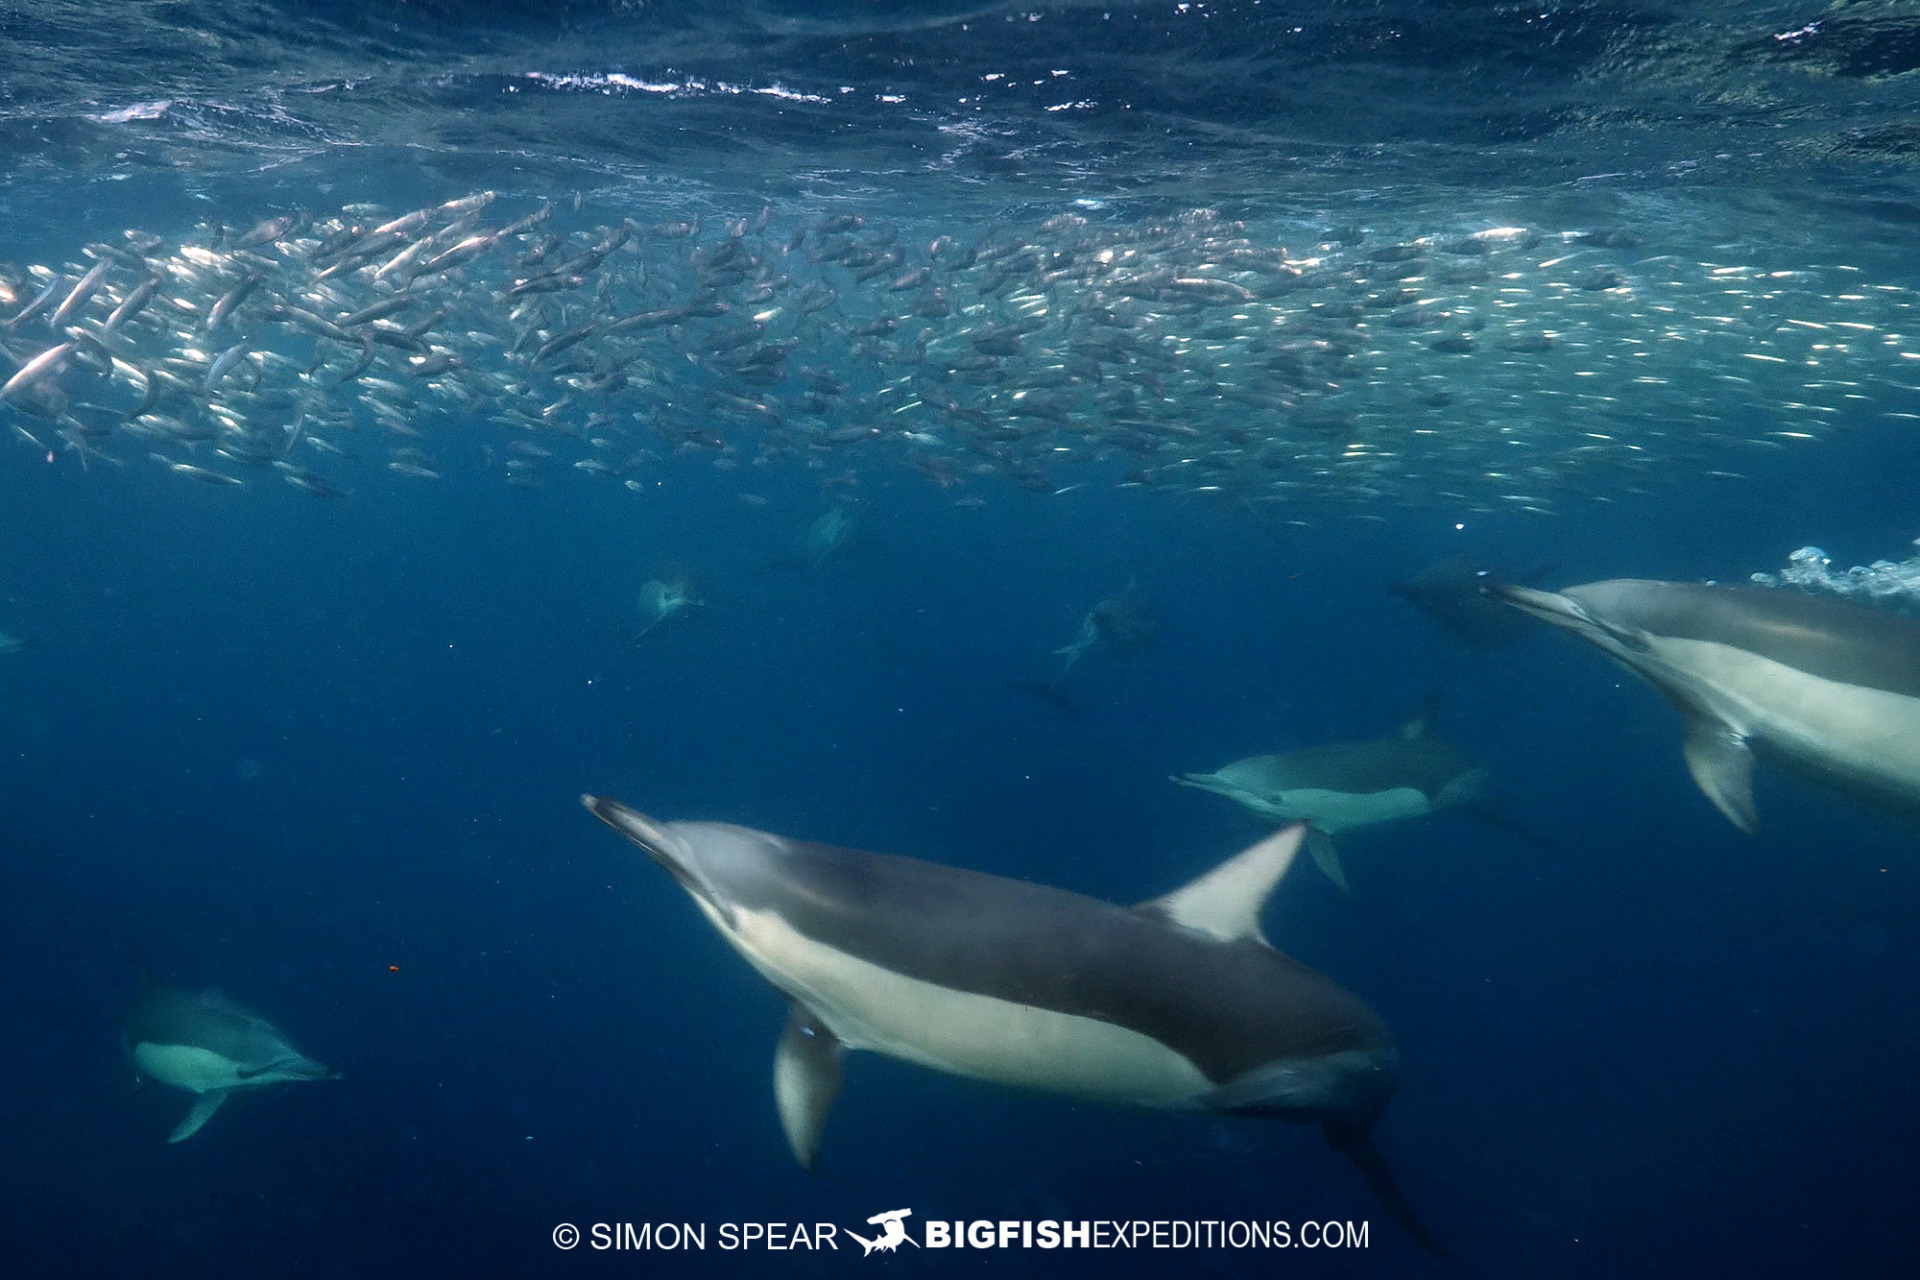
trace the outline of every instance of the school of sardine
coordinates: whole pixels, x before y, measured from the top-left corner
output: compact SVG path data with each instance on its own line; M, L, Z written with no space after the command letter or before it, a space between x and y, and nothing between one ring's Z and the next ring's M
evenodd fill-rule
M669 453L705 455L720 467L788 462L833 474L891 458L947 489L1004 482L1042 493L1104 483L1227 499L1282 518L1398 504L1547 511L1571 499L1609 500L1694 474L1737 476L1744 457L1814 439L1920 376L1915 294L1841 265L1780 269L1667 255L1618 230L1479 227L1413 236L1299 226L1260 228L1199 210L1153 222L1107 223L1070 213L968 235L909 236L899 225L846 213L606 226L548 203L509 211L483 192L405 214L353 205L333 216L281 213L247 229L205 225L176 240L137 230L83 248L83 261L0 271L0 417L24 444L89 465L149 457L175 477L225 487L272 475L322 498L350 492L370 467L426 482L479 463L506 484L532 488L572 471L641 489L650 466Z

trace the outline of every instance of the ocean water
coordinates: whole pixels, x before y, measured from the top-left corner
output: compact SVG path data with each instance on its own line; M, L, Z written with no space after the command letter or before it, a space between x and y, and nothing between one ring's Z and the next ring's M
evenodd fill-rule
M0 633L0 846L4 1275L761 1274L1046 1274L1905 1275L1915 1257L1920 870L1910 823L1762 766L1757 838L1734 830L1692 786L1670 708L1600 656L1541 626L1500 649L1470 649L1386 589L1452 556L1554 587L1614 577L1741 581L1816 543L1843 566L1911 553L1920 349L1914 4L267 4L15 3L0 19L0 257L16 317L55 273L74 281L131 227L222 261L219 287L174 274L166 291L202 308L113 344L136 366L188 369L164 417L235 424L172 439L135 419L125 377L80 361L0 402ZM1138 901L1168 891L1263 836L1272 824L1167 778L1250 755L1386 734L1437 695L1439 730L1495 771L1503 815L1553 851L1457 810L1341 838L1351 894L1298 866L1263 918L1274 944L1364 997L1394 1028L1402 1073L1374 1138L1453 1267L1418 1251L1311 1126L1079 1106L855 1054L815 1173L790 1160L768 1084L784 1006L660 872L579 808L580 793ZM479 233L554 204L547 224L412 288L492 340L446 334L463 368L406 382L402 428L369 413L352 352L287 323L334 219L378 221L487 190ZM722 1250L720 1223L863 1223L899 1206L926 1220L1369 1222L1365 1249L859 1250ZM342 1080L241 1091L190 1141L166 1143L189 1098L137 1075L119 1041L139 967L257 1009ZM1439 287L1403 343L1374 309L1378 269L1498 228L1491 273ZM574 253L628 222L638 229L553 310L516 313L514 258L550 227ZM1080 338L1095 307L1129 312L1141 349L1048 384L1050 333ZM1134 587L1158 623L1151 643L1060 659L1088 610ZM705 1250L556 1249L557 1224L707 1224ZM728 307L538 360L509 342L718 297ZM1250 390L1240 349L1280 360L1333 302L1340 368ZM1184 247L1208 234L1331 281L1282 297ZM1062 272L1129 244L1180 262L1131 293ZM639 636L642 584L684 572L704 604ZM1039 251L1002 281L930 251L940 238ZM996 367L939 366L1023 315L1045 321ZM196 331L209 301L255 270L264 278L229 337ZM731 362L724 335L763 305L755 340L795 342L762 369ZM868 282L821 250L854 217L851 240L902 259ZM915 318L892 281L924 263L956 311ZM41 314L5 328L6 373L61 340ZM858 519L847 545L809 556L807 530L841 508ZM582 391L615 351L635 355L629 387ZM733 241L756 262L738 281L702 275ZM1064 678L1069 708L1018 685ZM230 342L247 378L209 372ZM397 381L406 351L366 345Z

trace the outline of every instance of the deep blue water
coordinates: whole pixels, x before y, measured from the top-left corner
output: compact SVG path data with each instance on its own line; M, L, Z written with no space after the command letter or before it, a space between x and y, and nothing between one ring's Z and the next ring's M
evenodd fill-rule
M508 490L453 448L439 485L368 471L334 503L265 480L236 491L175 482L128 446L123 466L0 450L0 627L32 644L0 659L0 962L9 1086L0 1096L6 1275L317 1275L914 1272L1389 1275L1438 1273L1307 1126L1109 1111L967 1083L866 1054L853 1057L817 1174L789 1160L767 1084L784 1002L730 952L669 880L579 809L581 791L605 792L662 817L706 817L1031 879L1126 903L1164 893L1263 835L1265 824L1166 777L1257 753L1388 732L1438 690L1445 733L1494 767L1506 816L1561 846L1552 854L1457 812L1344 838L1351 896L1301 866L1275 895L1267 935L1374 1004L1400 1040L1402 1081L1376 1137L1420 1215L1475 1276L1907 1275L1915 1255L1920 874L1912 825L1762 768L1759 838L1739 834L1692 787L1673 711L1602 658L1546 628L1491 653L1464 649L1385 589L1444 555L1544 568L1553 586L1616 576L1737 580L1814 541L1847 564L1906 553L1916 464L1911 391L1890 378L1826 441L1718 481L1677 466L1665 486L1543 515L1467 515L1443 501L1320 510L1302 526L1101 476L1058 496L986 481L972 507L902 467L853 461L863 536L817 568L778 564L830 499L804 466L718 470L698 455L665 457L638 495L611 483ZM375 198L398 210L486 186L566 195L591 173L595 200L717 209L875 207L962 229L1118 189L1133 156L1156 202L1217 177L1246 205L1301 198L1246 153L1285 138L1320 207L1421 204L1421 165L1438 170L1430 212L1467 191L1512 204L1568 200L1556 138L1581 71L1677 15L1556 8L1582 34L1548 59L1512 6L1346 6L1339 40L1286 59L1257 5L1217 17L1253 44L1237 95L1195 89L1236 42L1101 41L1087 8L1045 9L1047 35L968 44L933 5L923 34L800 9L637 16L351 10L223 9L229 72L279 48L384 87L364 123L336 103L280 126L153 123L123 151L71 121L140 100L240 98L244 81L194 78L185 53L99 59L101 82L60 99L18 70L1 257L66 262L88 238ZM557 1222L861 1222L906 1204L925 1218L1371 1219L1366 1251L903 1254L559 1253ZM1734 164L1702 139L1756 127L1736 110L1706 124L1646 105L1663 155L1607 207L1669 199L1743 244L1807 244L1821 197L1877 228L1859 248L1907 286L1910 170L1876 151L1761 185L1762 160L1693 187L1647 177L1681 154ZM190 1142L165 1144L186 1095L135 1079L118 1042L138 963L257 1008L345 1079L239 1095ZM485 64L654 71L643 37L682 75L905 92L920 114L712 121L713 97L660 124L567 135L573 107L511 123L487 117ZM1094 110L1058 136L1041 100L1005 110L1040 158L940 168L925 143L953 123L925 101L998 66L1076 53L1166 117L1160 133ZM1161 631L1143 653L1094 655L1073 677L1075 717L1004 684L1051 674L1083 613L1133 580L1150 596ZM669 564L689 566L709 604L633 643L638 587ZM1331 107L1288 112L1359 73L1410 95L1369 128ZM1832 118L1912 98L1899 46ZM1392 23L1480 38L1387 59ZM1481 91L1488 106L1452 128L1419 107ZM6 22L86 24L85 7L18 5ZM1821 17L1808 10L1728 33L1730 49ZM599 22L634 42L588 65ZM197 20L153 7L142 20L183 33ZM1820 197L1802 176L1853 163ZM93 159L64 186L50 180L69 154ZM1613 146L1581 126L1564 151Z

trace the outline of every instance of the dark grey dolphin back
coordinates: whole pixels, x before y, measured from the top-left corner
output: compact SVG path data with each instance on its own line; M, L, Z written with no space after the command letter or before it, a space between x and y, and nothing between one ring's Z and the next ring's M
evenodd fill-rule
M1392 1036L1362 1000L1330 980L1252 938L1225 944L1171 925L1154 916L1058 889L910 859L790 840L785 890L744 908L774 910L806 936L898 973L944 987L1104 1021L1154 1038L1186 1056L1217 1084L1280 1058L1390 1050Z
M1407 786L1431 796L1438 796L1449 784L1476 765L1456 749L1429 733L1414 737L1391 737L1311 748L1274 757L1268 776L1280 789L1321 788L1352 794L1370 794Z

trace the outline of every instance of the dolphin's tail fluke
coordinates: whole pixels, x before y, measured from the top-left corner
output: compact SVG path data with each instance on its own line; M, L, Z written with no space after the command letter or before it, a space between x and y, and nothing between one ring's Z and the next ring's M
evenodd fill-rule
M1497 803L1486 802L1470 806L1474 816L1487 824L1556 855L1569 857L1568 850L1547 837L1505 817Z
M1003 681L1003 686L1010 691L1030 694L1046 702L1070 718L1078 718L1079 708L1063 680L1046 680L1015 679Z
M1368 1127L1349 1122L1327 1121L1322 1127L1330 1146L1348 1156L1355 1164L1369 1187L1388 1214L1424 1251L1444 1261L1456 1261L1418 1219L1371 1139Z

